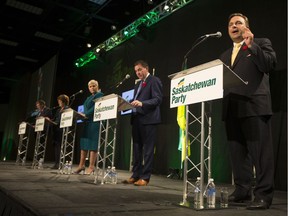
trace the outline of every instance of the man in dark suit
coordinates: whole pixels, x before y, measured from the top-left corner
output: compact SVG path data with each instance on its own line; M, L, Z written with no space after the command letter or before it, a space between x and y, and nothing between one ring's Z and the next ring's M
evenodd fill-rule
M253 165L256 172L256 184L253 192L255 197L254 200L247 205L247 209L268 209L272 202L274 187L274 167L273 150L271 130L271 119L272 111L269 80L269 72L275 67L276 61L276 55L272 47L270 40L266 38L255 38L249 27L249 22L247 17L239 13L231 14L228 20L228 32L230 37L234 43L234 48L230 48L221 55L220 59L244 80L249 82L247 86L237 86L229 89L225 89L223 101L223 119L225 123L226 130L231 159L235 185L235 190L229 197L229 202L243 202L251 200L251 182L253 178ZM240 47L237 55L236 46Z
M134 68L135 72L137 76L140 80L135 86L134 99L131 103L134 107L131 119L132 128L133 146L133 164L132 175L129 179L124 181L124 183L133 184L137 186L146 186L149 182L151 175L153 163L154 151L154 146L156 135L156 130L157 124L161 123L160 109L160 105L162 101L162 84L159 78L154 76L149 73L149 67L147 63L143 60L135 61ZM144 165L142 163L144 158Z

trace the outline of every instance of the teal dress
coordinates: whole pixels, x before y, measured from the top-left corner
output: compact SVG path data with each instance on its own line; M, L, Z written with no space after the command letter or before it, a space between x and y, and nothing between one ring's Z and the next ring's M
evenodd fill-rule
M103 93L99 92L95 94L90 96L85 100L84 105L84 113L88 119L84 122L84 126L82 135L80 139L80 146L81 150L92 150L97 151L98 149L99 130L100 122L93 122L94 108L95 103L96 102L92 101L103 96Z

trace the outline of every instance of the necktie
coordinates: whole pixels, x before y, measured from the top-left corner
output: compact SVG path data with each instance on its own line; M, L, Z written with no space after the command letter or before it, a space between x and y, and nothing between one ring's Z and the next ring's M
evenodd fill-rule
M136 93L134 100L136 100L136 98L137 98L142 87L142 81L141 81Z
M233 65L235 59L240 49L241 45L241 43L236 43L234 46L231 58L231 65Z

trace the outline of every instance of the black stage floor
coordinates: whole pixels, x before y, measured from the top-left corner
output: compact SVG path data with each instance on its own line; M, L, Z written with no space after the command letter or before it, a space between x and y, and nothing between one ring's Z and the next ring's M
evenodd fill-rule
M94 183L95 176L81 175L64 175L52 170L47 167L41 170L33 169L29 166L18 166L13 162L0 162L0 215L4 216L33 215L58 216L100 215L104 216L115 215L119 216L130 215L145 216L149 215L162 216L190 215L241 216L259 215L264 216L287 216L287 192L280 191L276 191L272 205L269 210L246 210L244 205L229 205L229 209L206 209L197 211L192 208L184 207L179 204L183 201L183 184L182 180L169 179L164 176L152 176L151 180L148 186L139 187L132 185L126 185L121 183L122 180L127 179L130 175L129 171L118 170L118 184L114 185L108 184ZM216 183L216 187L228 186L229 192L233 191L233 185L220 185ZM192 196L187 201L193 202Z

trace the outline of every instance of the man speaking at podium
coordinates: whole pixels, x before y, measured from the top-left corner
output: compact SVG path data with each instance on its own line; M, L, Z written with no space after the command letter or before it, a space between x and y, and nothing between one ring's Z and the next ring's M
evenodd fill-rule
M146 186L149 182L152 170L153 161L154 153L154 146L156 135L156 126L160 123L161 119L160 112L160 105L162 101L162 84L159 78L154 76L149 73L149 67L147 63L143 60L139 60L134 63L134 69L137 76L140 80L135 86L134 99L131 103L134 108L133 109L131 120L132 127L133 147L133 164L132 175L129 179L124 181L124 183L133 184L136 186ZM144 158L144 165L142 163Z
M221 55L220 59L234 71L239 77L248 82L248 86L235 86L224 91L223 108L223 119L225 123L226 130L231 159L235 185L235 190L229 197L229 202L242 202L251 201L251 184L253 177L253 166L255 167L256 175L256 184L253 192L255 197L253 201L248 204L247 209L265 209L269 208L272 202L274 189L274 167L273 150L271 130L271 119L272 111L269 81L269 72L275 67L276 61L276 55L272 47L270 40L266 38L255 38L249 27L249 22L247 17L239 13L233 13L228 20L228 33L233 42L234 47L229 49Z

